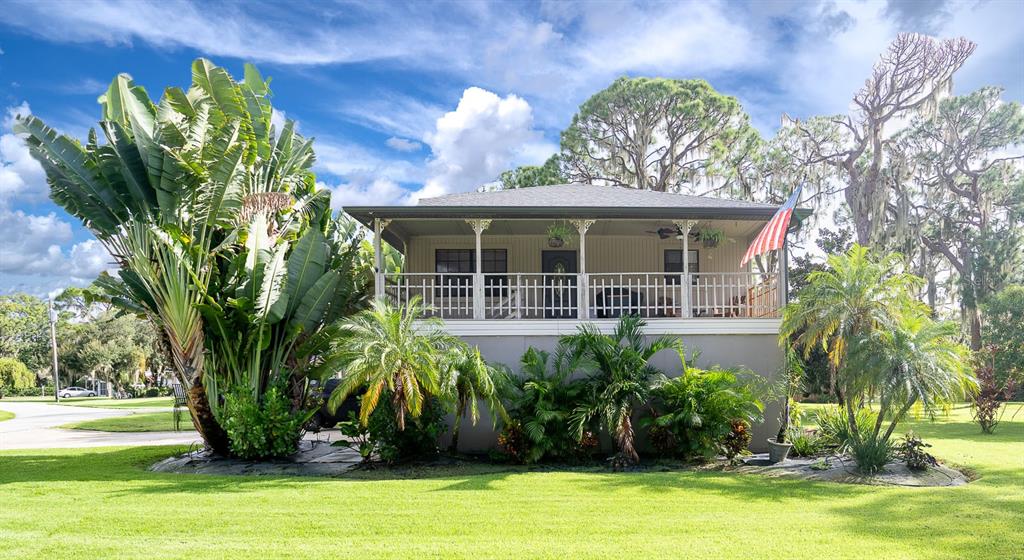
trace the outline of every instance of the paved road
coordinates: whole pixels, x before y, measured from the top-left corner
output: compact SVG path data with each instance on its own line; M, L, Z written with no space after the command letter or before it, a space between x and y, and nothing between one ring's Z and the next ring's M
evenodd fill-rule
M14 449L65 448L131 445L152 445L189 444L200 440L195 431L169 432L108 432L58 429L56 426L89 420L130 415L137 411L120 409L108 409L66 406L36 402L0 402L0 409L13 412L17 417L0 423L0 450ZM150 409L139 409L138 412L150 412ZM187 418L183 418L183 428L187 423Z

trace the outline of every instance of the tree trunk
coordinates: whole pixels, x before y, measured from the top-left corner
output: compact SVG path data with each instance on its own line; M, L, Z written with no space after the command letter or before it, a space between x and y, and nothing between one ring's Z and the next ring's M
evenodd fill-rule
M634 446L634 433L630 414L623 415L616 433L616 438L621 457L625 459L628 463L634 465L639 462L639 457Z
M186 398L189 410L194 426L208 447L216 454L227 455L230 451L227 433L215 418L204 387L197 375L186 394Z
M974 352L982 350L982 323L980 310L976 304L966 306L967 319L969 323L970 333L970 349Z
M916 402L917 397L913 397L899 412L898 415L894 417L883 438L883 441L887 441L890 438L898 423L902 418Z
M450 444L449 451L456 454L458 451L458 446L461 422L462 417L465 413L465 410L468 405L467 403L459 403L456 410L453 426L451 443Z

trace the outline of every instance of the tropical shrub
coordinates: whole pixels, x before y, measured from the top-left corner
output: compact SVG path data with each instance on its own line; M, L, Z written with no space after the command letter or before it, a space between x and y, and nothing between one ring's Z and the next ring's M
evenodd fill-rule
M975 371L978 384L978 391L970 396L974 418L981 428L983 433L992 434L1006 410L1003 403L1012 399L1018 385L1017 380L1014 376L1004 376L1001 380L996 371L995 358L996 351L995 347L990 347L976 354L977 365Z
M568 379L579 368L580 359L570 353L564 345L560 345L554 354L531 347L521 357L521 374L513 380L509 396L508 414L510 421L505 424L499 436L499 449L511 460L522 463L534 463L542 461L575 461L586 457L596 448L597 442L592 433L584 430L583 437L578 437L570 427L570 415L584 394L585 387L582 381Z
M33 116L18 117L15 129L26 136L30 151L45 169L53 201L84 223L117 262L119 279L103 275L97 283L116 306L150 318L167 344L175 374L186 389L193 424L209 447L223 454L231 451L225 396L242 387L259 406L272 386L286 393L293 418L306 416L306 377L324 373L316 370L325 357L325 326L352 312L365 298L368 275L353 266L359 247L330 216L329 192L318 188L311 167L313 159L312 141L301 138L290 120L279 131L272 127L269 85L251 65L245 65L245 81L237 82L224 70L201 58L192 64L192 84L188 91L169 87L157 105L128 75L117 76L101 99L103 144L93 130L84 144L58 133Z
M737 419L731 420L731 428L730 433L726 435L722 443L722 448L727 458L731 459L746 452L749 447L752 440L752 435L749 423L743 420Z
M824 442L817 432L793 426L788 431L787 441L792 444L791 452L794 456L803 457L810 457L816 455L821 452L824 447Z
M654 386L652 408L656 411L647 423L653 432L651 441L662 440L661 451L690 459L709 459L721 452L736 454L746 448L737 449L739 443L733 434L737 422L748 425L762 420L763 406L758 394L761 389L757 387L757 376L751 372L715 368L706 370L684 366L682 376L670 379L663 376Z
M468 416L473 426L477 423L479 416L478 402L483 401L487 406L491 414L493 427L497 427L499 421L508 421L508 416L501 399L509 390L509 376L504 367L490 364L484 360L478 348L459 343L450 352L445 359L445 374L441 384L441 392L445 400L451 404L455 415L450 446L451 451L457 451L461 424L464 417Z
M924 315L906 314L886 330L875 331L855 339L849 354L849 367L859 372L855 379L847 381L847 393L875 397L878 415L872 429L866 432L854 431L853 444L860 444L869 439L888 441L900 421L916 403L926 411L932 411L964 397L974 385L974 378L969 375L969 351L958 340L960 336L959 326L950 322L936 322ZM858 467L869 472L876 470L884 464L864 465L858 462ZM875 447L880 450L882 446L879 442Z
M657 353L666 349L675 350L685 367L682 345L678 338L661 336L648 343L643 332L646 322L638 316L630 315L620 319L612 335L604 335L592 324L582 325L576 334L563 337L562 341L574 356L590 365L590 373L585 382L586 389L582 403L574 409L571 420L577 439L581 440L593 421L598 419L615 443L618 452L612 459L613 466L633 465L640 461L636 450L633 417L636 410L648 401L652 382L661 372L648 361Z
M428 398L438 396L441 391L441 378L449 353L460 349L458 341L445 333L439 318L424 319L424 309L420 299L416 296L405 307L396 306L384 300L375 300L369 308L341 322L331 343L330 358L324 364L323 368L343 372L342 381L330 396L329 405L335 411L349 395L361 391L359 420L366 426L384 397L390 400L389 409L394 416L396 430L405 430L407 415L415 419L420 415Z
M896 454L905 461L908 467L913 470L922 470L926 469L930 466L937 466L938 462L935 457L928 453L926 449L932 446L925 442L918 436L910 431L896 447Z
M846 254L829 256L825 268L811 273L797 300L785 307L780 337L783 344L792 339L805 356L815 347L824 347L835 370L837 391L845 406L851 454L867 462L857 464L865 472L876 472L889 457L891 434L910 408L918 404L928 411L962 397L976 385L967 368L969 353L959 341L959 327L950 323L936 322L929 318L927 307L916 300L914 295L923 282L920 278L904 272L904 261L899 254L893 253L878 257L862 246L854 245ZM861 403L878 402L878 414L871 429L863 432L857 424L856 410Z
M404 427L399 425L397 420L398 416L393 409L396 405L394 399L384 398L371 415L366 426L366 440L371 454L378 456L383 463L391 464L402 461L435 455L438 453L438 441L447 429L445 418L445 406L437 399L430 396L423 402L419 414L406 420Z
M149 387L144 390L143 396L148 398L159 397L161 393L160 388L156 387Z
M270 387L258 400L248 388L240 385L235 387L224 396L223 426L227 433L232 454L243 459L261 459L271 457L284 457L295 452L302 433L302 427L313 413L311 409L303 415L294 414L293 408L285 388L279 384Z
M853 432L850 428L846 412L838 406L827 406L817 411L817 421L819 438L823 445L833 446L844 452L853 438ZM858 433L866 433L871 431L877 420L877 414L865 407L856 409L854 418Z
M885 465L891 461L894 455L893 444L889 439L855 435L848 445L849 452L857 465L859 471L865 474L873 474L882 470Z
M0 399L6 393L25 389L31 387L35 384L35 375L22 362L15 358L9 357L0 357Z

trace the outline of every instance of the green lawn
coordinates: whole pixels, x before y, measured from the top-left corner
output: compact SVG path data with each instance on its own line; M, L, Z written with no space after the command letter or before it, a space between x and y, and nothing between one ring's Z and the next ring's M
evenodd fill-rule
M1 410L0 411L0 421L4 421L9 420L15 417L15 414L7 411Z
M196 558L215 557L520 558L524 557L675 558L1019 558L1024 547L1024 416L1003 424L994 436L982 436L964 408L936 422L914 422L913 428L933 443L936 455L975 468L981 479L965 487L922 489L854 486L709 472L582 472L494 467L422 473L422 479L381 469L342 479L224 477L153 474L144 467L172 452L173 448L150 448L17 451L0 453L0 557L75 558L116 557Z
M166 397L139 398L129 399L113 399L94 397L81 397L77 398L61 399L60 403L69 406L74 406L121 409L128 408L172 407L174 401L173 397Z
M173 412L165 412L134 414L127 416L92 420L61 426L66 429L93 430L112 432L141 432L170 431L174 430L173 421ZM182 414L181 429L192 430L192 424L187 414Z

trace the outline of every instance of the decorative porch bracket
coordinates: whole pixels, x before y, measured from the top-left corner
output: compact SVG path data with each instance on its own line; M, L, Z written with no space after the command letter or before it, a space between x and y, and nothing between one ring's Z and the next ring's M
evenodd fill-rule
M487 219L467 219L466 223L470 225L474 231L475 235L475 265L473 279L473 319L485 319L485 297L484 286L485 282L482 270L482 234L490 225L493 220Z
M382 234L386 227L391 223L391 219L384 219L378 218L374 220L374 291L375 299L382 299L384 295L385 277L385 272L383 263L382 242Z
M681 278L682 308L682 316L688 318L692 316L691 296L692 286L692 282L689 271L689 252L688 243L690 231L697 224L697 220L673 220L673 222L683 235L683 273Z
M588 276L586 270L586 234L589 229L596 221L592 219L574 219L569 221L576 227L579 237L579 267L577 283L577 314L580 319L585 320L589 319L589 285Z

